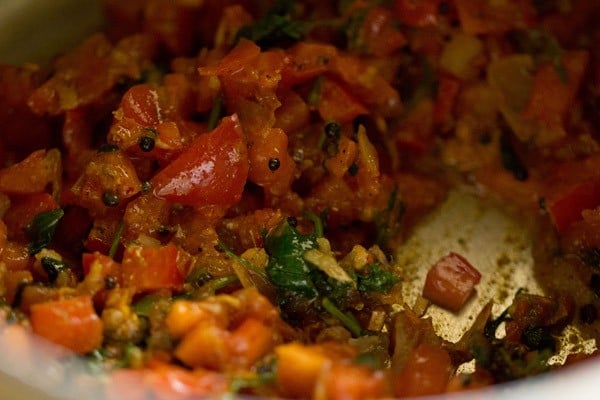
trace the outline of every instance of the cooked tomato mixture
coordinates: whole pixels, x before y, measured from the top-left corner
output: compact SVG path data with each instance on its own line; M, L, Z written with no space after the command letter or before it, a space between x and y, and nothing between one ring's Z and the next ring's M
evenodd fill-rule
M347 399L418 396L477 388L534 375L555 368L548 360L559 351L558 335L569 324L578 325L587 339L600 339L600 28L600 2L593 0L271 0L105 0L106 28L46 65L0 66L0 289L2 325L7 332L30 331L67 349L60 360L84 359L91 373L110 377L103 389L112 398L168 398L233 393L290 398ZM394 261L394 251L410 234L412 228L456 186L470 186L525 222L533 232L535 269L546 295L517 291L511 306L497 316L488 304L458 342L448 342L435 333L431 319L402 299L403 267ZM457 313L476 295L482 273L459 252L451 252L429 267L420 300ZM568 356L567 364L590 356L582 353Z

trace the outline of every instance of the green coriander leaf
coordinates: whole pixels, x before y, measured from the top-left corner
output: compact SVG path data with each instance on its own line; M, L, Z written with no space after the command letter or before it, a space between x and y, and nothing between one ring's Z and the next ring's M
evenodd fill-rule
M384 270L380 264L374 263L366 266L360 271L357 274L357 280L358 290L362 292L386 292L400 280L396 275L388 271Z
M315 298L319 295L314 284L311 280L309 275L311 270L308 264L303 258L303 253L308 250L317 248L316 235L302 235L291 226L286 219L282 223L267 235L265 243L265 248L270 257L266 270L268 278L280 292L293 292L307 298Z

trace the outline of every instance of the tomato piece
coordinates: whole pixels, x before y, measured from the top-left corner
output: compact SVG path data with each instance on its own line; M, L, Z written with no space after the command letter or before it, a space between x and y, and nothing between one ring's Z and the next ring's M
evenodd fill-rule
M275 352L278 362L277 374L276 379L284 397L297 398L309 398L313 397L313 392L320 374L324 367L329 361L328 357L316 348L312 347L304 346L298 343L290 343L275 347Z
M140 84L132 87L124 94L120 104L123 111L123 117L132 119L140 125L147 127L154 127L161 122L161 107L159 103L159 97L157 89L153 86L149 84Z
M429 271L427 275L423 292L423 296L438 305L456 312L460 310L472 294L475 286L481 280L481 274L462 256L453 252L451 252L439 260L434 265Z
M84 253L82 256L82 266L84 274L87 275L89 274L92 264L96 262L100 264L103 276L106 276L117 273L118 267L119 269L119 264L110 257L99 252L95 252L91 253Z
M193 329L182 338L174 352L174 355L185 364L192 367L200 367L221 370L230 363L231 352L228 342L230 335L229 331L209 320L200 320Z
M247 65L253 62L260 55L260 47L247 39L241 38L236 47L232 50L216 64L199 68L199 74L202 76L207 76L214 75L219 76L232 74L242 69Z
M113 207L117 207L136 194L141 191L141 182L138 177L135 167L130 158L121 151L96 152L71 190L74 202L89 210L91 214L105 213Z
M30 311L30 319L33 331L37 334L52 342L67 348L79 354L85 354L97 348L102 344L103 334L103 324L93 308L91 296L79 296L74 298L62 299L32 305Z
M572 51L565 54L563 58L564 70L565 76L563 77L558 73L556 67L548 64L541 67L535 75L531 96L523 114L526 118L536 120L544 124L550 128L561 130L566 116L574 101L581 85L589 60L589 53L586 51ZM561 134L563 137L566 133Z
M0 192L8 194L27 194L40 193L44 192L50 183L60 182L61 161L60 154L57 150L37 150L20 162L4 169L0 170Z
M272 349L275 343L276 335L272 328L266 325L262 321L252 318L247 318L234 330L229 338L229 345L231 353L234 355L235 359L234 363L244 367L250 367Z
M441 0L397 0L395 6L396 14L401 22L409 26L416 27L424 27L437 24L438 20L438 11Z
M321 90L317 106L318 111L324 121L336 121L342 124L350 122L359 115L368 114L367 108L363 106L359 100L352 95L338 83L331 79L327 78L323 78L321 86Z
M450 379L452 368L450 357L445 350L437 346L424 343L416 348L411 354L405 366L400 373L395 382L395 395L399 397L411 397L440 394L444 392Z
M184 282L185 272L181 263L183 256L177 245L170 243L165 246L150 247L133 244L126 247L123 257L122 264L122 274L123 284L127 287L133 287L139 292L151 290L164 289L180 289Z
M18 239L22 241L26 240L26 235L24 229L32 222L36 215L40 213L57 209L59 206L50 194L44 193L39 193L26 196L20 196L14 200L4 216L4 220L8 231L8 237L12 240Z
M186 150L152 178L154 196L174 202L191 205L232 205L239 201L248 175L248 157L241 126L238 118L235 114L222 120L220 124L210 133L199 135Z
M9 271L13 271L22 270L28 269L31 265L33 261L33 257L30 256L28 246L17 242L8 241L5 245L4 249L0 255L0 262L4 263Z
M600 176L577 184L569 188L556 197L549 200L547 206L552 222L558 231L562 232L574 223L582 218L582 212L587 209L592 209L600 205Z
M386 388L385 375L382 371L372 371L365 367L354 365L335 364L327 374L324 380L325 390L326 394L325 398L332 399L354 399L359 400L363 399L386 398L391 397L391 394L387 392Z

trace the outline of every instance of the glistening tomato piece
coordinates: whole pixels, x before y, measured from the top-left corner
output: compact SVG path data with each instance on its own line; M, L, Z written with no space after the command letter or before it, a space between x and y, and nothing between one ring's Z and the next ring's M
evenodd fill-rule
M99 347L102 343L103 324L93 308L91 296L79 296L74 298L62 299L32 305L30 319L33 331L37 334L52 342L63 346L79 354L85 354Z
M187 149L162 170L153 177L152 181L155 196L170 201L190 205L230 205L239 201L248 175L249 168L247 151L240 123L236 114L223 119L220 124L212 132L199 135Z
M163 246L150 247L133 244L127 246L124 253L122 263L122 276L123 284L127 287L134 287L139 292L162 289L180 289L183 284L185 274L183 262L183 255L177 246L172 243Z
M440 259L428 272L423 292L423 296L434 303L440 306L456 312L459 311L473 293L475 285L480 281L481 275L465 258L451 251L448 255Z

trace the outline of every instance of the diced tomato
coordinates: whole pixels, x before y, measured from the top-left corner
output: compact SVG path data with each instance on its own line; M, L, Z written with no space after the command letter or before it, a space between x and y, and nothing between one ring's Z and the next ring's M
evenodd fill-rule
M26 194L42 193L47 189L48 185L60 180L61 161L60 154L57 150L37 150L20 162L9 167L0 170L0 192L19 195Z
M176 366L161 363L157 365L151 365L151 369L148 378L148 383L155 398L166 400L200 398L207 396L214 396L226 392L228 388L228 380L223 374L201 368L197 368L192 371Z
M458 254L452 252L440 259L429 271L427 275L423 292L423 296L438 305L456 312L460 310L472 294L475 286L481 280L481 275L465 258Z
M304 346L297 343L291 343L283 345L277 346L275 350L278 362L277 374L276 381L284 397L297 398L309 398L313 397L313 392L318 379L324 367L329 361L327 356L313 347Z
M153 86L149 84L140 84L132 87L124 94L120 104L123 111L123 117L132 119L140 125L147 127L155 127L162 121L161 108L159 101L159 97L157 89Z
M93 308L91 296L79 296L74 298L62 299L31 305L30 318L33 331L48 340L65 347L79 354L85 354L97 348L102 344L103 336L103 324Z
M568 112L573 103L581 85L589 60L589 53L586 51L570 51L565 54L563 58L564 72L565 76L561 76L557 70L557 67L548 64L541 67L536 73L530 99L528 104L523 112L524 117L539 121L552 128L561 128Z
M382 371L372 371L365 367L354 365L349 365L337 364L333 366L324 379L325 392L326 392L325 398L330 399L339 399L356 400L380 398L390 398L391 394L387 393L385 380L386 376Z
M337 49L333 46L325 44L315 43L300 42L289 49L291 60L285 66L282 71L282 79L279 87L286 88L299 84L307 82L326 72L330 63L337 55Z
M260 186L266 188L270 193L280 195L287 193L294 177L295 168L295 164L292 158L287 152L288 142L288 137L283 130L276 128L266 130L264 138L258 138L248 150L249 165L248 179ZM275 169L270 168L270 164L271 160L278 160L278 167Z
M214 75L219 76L232 74L242 69L247 65L253 62L260 55L260 47L243 37L238 43L236 47L232 50L216 64L199 68L199 72L201 76L207 76Z
M193 329L182 338L174 352L175 356L185 364L192 367L198 367L222 370L230 361L231 352L228 343L230 335L229 331L209 320L201 320Z
M4 249L0 255L0 262L4 263L9 271L24 270L29 268L32 263L33 259L29 254L28 246L17 242L8 241L5 245Z
M150 290L165 289L180 289L183 284L185 275L187 271L183 269L188 266L180 265L183 257L179 248L174 243L170 243L165 246L160 246L152 247L133 244L126 247L123 257L122 264L122 274L123 284L127 287L135 288L139 292Z
M320 94L317 106L318 111L324 121L336 121L342 124L350 122L359 115L367 114L368 110L362 105L360 101L353 96L338 83L331 79L324 77L321 83Z
M235 358L234 364L248 368L269 352L275 344L276 335L272 328L266 325L262 321L252 318L247 318L234 330L229 338L229 344L231 351Z
M71 189L74 202L89 210L91 214L106 213L108 208L117 207L136 194L141 191L141 183L131 159L121 151L112 151L108 152L99 152L95 154ZM111 196L111 203L106 201L106 194Z
M592 209L600 205L600 176L592 179L584 181L569 188L559 195L548 200L547 207L553 223L557 230L561 232L568 228L572 223L581 219L583 210Z
M437 24L438 20L438 11L441 0L396 0L396 13L400 21L408 26L417 27L423 27Z
M33 220L37 214L59 208L59 206L50 194L46 193L39 193L26 196L20 196L14 200L4 216L4 220L8 231L8 237L11 239L25 240L26 236L24 230Z
M157 173L152 180L155 195L159 198L174 202L192 205L232 205L239 201L248 175L248 157L241 126L238 118L235 114L230 117L224 118L220 124L210 133L200 135L193 141L189 147L162 170Z
M451 375L452 367L451 361L447 352L440 347L424 343L416 348L411 354L405 366L395 381L395 395L399 397L413 397L439 394L444 392L446 388Z
M546 207L554 225L559 232L563 232L573 223L581 219L583 210L594 209L600 205L600 177L598 173L600 166L600 156L591 156L584 159L561 163L547 176L546 189L542 195L546 200Z
M82 256L82 265L84 274L87 275L89 274L92 263L99 263L101 267L102 275L104 276L108 276L117 274L119 269L119 264L110 257L100 253L96 251L97 252L91 253L84 253Z

